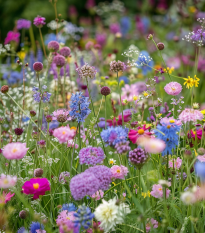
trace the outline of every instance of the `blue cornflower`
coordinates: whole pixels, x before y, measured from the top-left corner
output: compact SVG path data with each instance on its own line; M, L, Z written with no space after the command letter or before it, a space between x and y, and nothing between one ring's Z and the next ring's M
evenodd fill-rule
M91 110L88 108L90 103L88 99L90 98L83 96L82 92L78 92L74 94L72 94L71 99L71 101L69 101L70 105L70 110L71 108L69 115L73 118L74 118L79 122L84 122L85 118L90 114Z
M12 72L4 73L3 75L3 79L6 79L9 85L12 85L23 81L23 74L21 72L13 71Z
M154 66L154 63L151 57L150 57L148 52L146 51L142 51L139 55L138 59L136 63L137 67L140 67L142 70L142 74L145 75L149 72L152 71L152 67Z
M27 233L28 231L24 228L26 227L22 227L18 229L17 233Z
M196 175L202 179L200 180L203 180L204 182L205 178L205 163L204 162L200 162L198 159L194 166Z
M120 23L121 31L123 36L125 36L128 32L130 30L131 26L130 18L126 16L125 16L121 18Z
M40 222L32 222L29 229L31 233L36 233L36 230L40 230L39 229L43 230L44 229L44 225L39 223Z
M120 126L116 127L110 126L112 127L110 127L105 130L104 130L101 132L101 136L105 143L109 144L111 146L115 146L117 143L124 142L127 140L128 134L129 129L128 128L124 128Z
M156 137L162 140L166 143L166 147L162 153L162 156L172 154L172 149L176 149L175 148L178 144L179 135L177 134L180 130L180 125L175 124L174 121L175 120L170 120L170 122L162 123L162 125L157 124L157 128L158 129L154 130Z
M60 212L66 210L69 212L74 211L76 211L77 207L72 203L67 204L69 203L65 203L64 205L63 203L61 210L60 208Z
M50 101L50 98L52 94L48 92L43 92L41 95L41 92L37 91L40 89L34 86L32 90L34 93L33 97L35 102L38 102L38 104L41 100L45 103ZM48 86L44 85L43 84L42 89L47 89L47 87Z
M91 222L91 221L94 217L94 214L92 213L90 208L85 206L86 205L83 205L79 207L76 213L73 214L75 218L76 219L72 222L74 222L74 226L76 227L78 226L79 228L82 227L85 229L86 229L90 228Z

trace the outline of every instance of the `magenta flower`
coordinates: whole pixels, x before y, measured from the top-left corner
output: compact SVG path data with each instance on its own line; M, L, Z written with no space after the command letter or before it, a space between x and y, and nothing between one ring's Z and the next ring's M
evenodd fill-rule
M31 25L31 21L29 20L23 19L19 19L17 22L17 29L20 29L18 30L23 29L29 29Z
M181 159L178 157L177 159L173 159L169 161L169 168L172 168L173 170L173 168L178 170L181 166L182 164L182 159ZM173 164L174 162L174 166Z
M136 130L133 130L131 129L128 134L128 137L134 144L137 143L138 138L141 137L146 137L150 138L152 134L153 133L149 132L150 127L146 127L146 125L143 125L143 127L138 127L136 132Z
M158 228L158 221L154 220L156 219L150 218L152 219L147 219L148 223L146 225L146 232L149 232L151 230L151 226L153 228Z
M109 28L110 28L110 32L113 34L115 34L119 32L120 32L120 25L118 23L114 23L112 24L111 24Z
M167 84L166 85L164 88L164 89L167 94L175 96L179 94L182 90L182 88L181 84L180 84L177 82L171 82Z
M28 195L30 194L34 194L33 199L38 199L40 195L45 195L46 190L47 191L50 191L50 185L49 181L45 178L31 178L30 180L25 182L22 188L23 192L24 193Z
M5 189L10 188L14 186L15 186L15 185L17 181L17 177L16 176L12 176L3 174L1 174L0 179L0 188L1 188Z
M47 23L43 22L45 21L45 18L40 16L38 16L34 19L33 23L36 27L40 28Z
M9 200L10 202L11 198L15 195L15 193L11 194L11 192L7 193L3 191L3 193L0 197L0 204L6 204Z
M162 185L158 184L154 184L152 188L152 191L150 193L153 197L158 198L162 198L163 196L163 189ZM171 191L167 188L166 189L166 198L168 198Z
M180 121L185 123L190 122L197 122L197 120L201 120L200 121L203 119L203 115L200 111L192 109L186 108L185 107L185 111L184 109L179 116L179 119Z
M26 143L16 142L12 142L14 143L10 143L5 146L3 151L2 153L5 158L10 160L15 159L22 159L26 154L29 148L26 148Z
M20 33L19 32L9 31L7 34L7 38L6 36L4 44L9 44L7 43L14 42L19 43Z
M126 177L128 173L129 172L127 168L128 167L122 166L124 165L118 166L119 165L115 165L111 167L112 177L112 178L119 179L125 179L125 175Z
M91 198L95 199L96 200L100 200L102 197L103 199L104 193L102 190L100 190L96 192L92 195L91 194Z
M72 129L72 130L68 127L70 126L66 126L64 127L60 127L54 130L53 135L53 136L57 138L60 144L65 143L69 140L72 140L74 138L76 131Z

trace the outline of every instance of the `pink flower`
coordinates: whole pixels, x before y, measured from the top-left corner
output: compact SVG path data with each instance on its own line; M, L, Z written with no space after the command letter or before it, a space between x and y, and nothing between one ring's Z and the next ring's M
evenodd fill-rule
M6 36L4 44L7 44L13 41L14 42L19 43L20 33L18 32L9 31L7 34L7 38Z
M45 18L40 16L36 16L38 17L34 18L33 24L37 27L40 28L47 23L43 22L45 21Z
M150 193L153 197L158 198L162 198L163 196L163 189L162 185L158 184L154 184L152 188L152 191ZM166 188L166 198L168 198L171 191L170 190Z
M176 69L180 68L180 65L181 61L179 57L172 57L168 59L167 62L166 61L168 67L174 67L174 69Z
M3 151L2 153L5 158L10 160L15 159L17 159L18 160L23 158L26 154L29 148L26 148L26 143L16 142L12 142L14 143L10 143L5 146Z
M112 178L119 179L125 179L125 175L126 177L128 173L129 172L127 168L128 167L122 166L124 165L118 166L119 165L115 165L111 167L111 171L113 175L112 174Z
M154 228L158 228L158 221L154 220L156 219L150 218L152 219L147 219L148 223L146 225L146 232L149 232L151 229L151 225L153 229Z
M64 126L66 127L61 126L63 127L60 127L54 130L53 135L53 136L57 138L60 144L65 143L69 140L72 140L74 138L75 134L75 130L72 130L68 127L70 126Z
M185 123L189 122L193 121L191 122L196 122L198 120L202 121L201 120L203 119L203 115L200 111L192 109L186 108L185 107L185 111L184 109L179 116L179 120Z
M46 233L46 231L41 229L39 229L35 231L37 232L35 233Z
M122 197L126 197L126 193L121 194L124 196Z
M156 154L160 153L165 149L166 145L164 141L160 139L154 138L149 138L149 139L145 137L143 137L143 141L140 143L142 137L138 139L137 143L138 143L140 146L142 142L143 143L145 151L152 154Z
M136 87L136 84L130 84L132 85L126 84L125 85L122 89L122 96L121 98L122 100L125 99L129 102L132 102L133 101L133 97L139 95L139 93Z
M137 194L137 189L135 189L135 193Z
M128 137L134 144L137 143L138 138L143 136L147 137L151 137L152 133L150 132L149 131L150 127L146 128L146 125L142 126L144 127L138 127L136 132L136 130L133 130L131 129L128 134Z
M100 200L102 197L103 199L104 193L102 190L100 190L98 191L91 196L91 198L95 199L96 200Z
M74 146L75 145L75 149L78 149L79 147L80 146L76 143L74 144L74 141L72 140L68 140L67 145L67 147L72 147L73 149Z
M7 193L3 191L2 197L1 195L0 198L0 204L5 204L12 199L10 198L12 197L16 194L15 193L11 194L11 192Z
M65 109L59 109L53 112L53 116L52 120L59 120L59 118L65 118L65 121L68 120L72 119L68 117L69 113L70 112Z
M17 177L15 176L13 176L1 174L0 179L0 188L4 188L4 189L13 187L13 185L14 187L17 181Z
M169 161L169 168L173 168L173 161L174 163L174 169L179 169L181 167L182 163L182 159L181 159L178 157L177 159L173 159Z
M160 120L160 124L164 125L171 124L169 123L173 124L174 122L175 125L179 125L180 126L182 124L180 120L177 120L172 117L167 118L169 117L165 117Z
M23 192L24 193L28 195L30 194L34 194L33 199L38 199L40 195L45 195L46 190L47 191L50 191L50 185L49 181L45 178L31 178L30 180L25 182L22 188Z
M164 88L164 89L167 94L175 96L179 94L182 90L182 88L181 84L180 84L177 82L171 82L167 84L166 85Z
M201 162L205 162L205 155L201 155L203 156L197 156L197 159Z

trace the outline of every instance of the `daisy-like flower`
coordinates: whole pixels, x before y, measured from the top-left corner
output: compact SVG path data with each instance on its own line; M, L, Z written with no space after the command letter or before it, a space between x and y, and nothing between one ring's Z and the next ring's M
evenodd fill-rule
M162 198L163 196L163 189L162 185L158 184L154 184L152 188L152 191L150 192L151 196L155 197L156 198ZM171 191L170 190L166 188L166 198L168 198Z
M188 89L192 87L193 87L194 83L194 79L189 76L187 77L189 78L182 78L185 80L184 85L188 85L185 87L188 88Z
M200 79L196 77L198 76L195 75L193 81L193 86L198 87L198 86Z
M122 166L124 165L118 166L119 165L115 165L111 167L112 177L112 178L117 179L125 179L125 175L126 177L128 173L129 172L127 168L128 167Z
M164 72L167 73L172 74L173 70L174 72L174 67L168 68L170 67L168 67L164 69Z
M15 185L17 181L17 177L16 176L12 176L3 174L1 174L0 179L0 188L1 188L5 189L10 188L14 186L15 186Z
M11 192L7 193L3 191L3 193L0 197L0 204L6 204L9 200L10 202L11 198L15 195L15 193L11 194Z
M66 127L60 127L54 130L53 135L53 136L57 138L60 144L68 142L68 140L72 140L74 138L76 131L69 128L69 126L64 126Z
M116 159L115 161L112 157L110 160L109 158L109 163L110 165L114 165L116 163Z
M12 142L14 143L10 143L5 146L2 154L3 154L4 157L9 160L15 159L19 159L18 160L23 158L26 154L29 148L26 148L26 143L16 142Z
M156 154L160 153L165 149L166 145L164 141L160 139L154 138L140 137L137 141L138 145L142 147L144 147L144 148L147 153Z
M143 125L143 127L138 127L137 130L133 130L131 129L128 134L128 137L134 144L137 143L138 138L141 137L151 137L152 133L150 132L149 131L150 127L146 127L146 125Z
M187 191L183 193L182 194L180 198L185 205L189 205L194 204L197 200L195 193L190 191Z

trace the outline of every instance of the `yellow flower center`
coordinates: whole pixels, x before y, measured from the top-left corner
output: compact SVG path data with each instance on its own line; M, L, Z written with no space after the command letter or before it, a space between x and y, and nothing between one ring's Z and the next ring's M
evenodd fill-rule
M110 160L110 164L113 164L115 162L111 161Z
M15 147L12 151L13 153L17 152L17 149Z
M172 123L175 123L175 120L171 120L168 122Z
M33 184L33 188L36 189L40 188L39 187L39 185L40 184L37 183Z
M176 89L177 88L171 87L171 88L174 92Z
M119 170L118 168L117 173L120 173L120 169Z
M66 131L63 131L62 134L65 135L66 133Z
M70 220L69 216L68 218L67 216L66 219Z
M168 130L170 127L171 129L171 125L167 125Z
M157 189L160 191L163 189L161 188Z
M69 128L72 130L76 130L76 127L72 126L74 127Z
M4 179L4 182L2 183L7 184L9 183L8 180L9 179Z
M143 133L144 135L144 130L143 129L139 129L138 132L138 134L142 135Z

